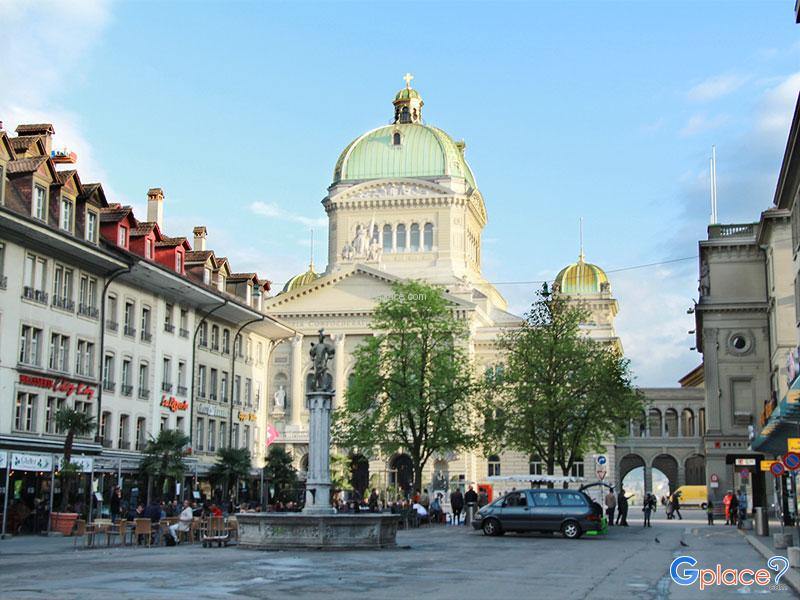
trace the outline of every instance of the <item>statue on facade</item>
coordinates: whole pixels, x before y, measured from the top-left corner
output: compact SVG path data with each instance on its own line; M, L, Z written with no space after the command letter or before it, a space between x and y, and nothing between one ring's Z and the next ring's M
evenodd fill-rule
M285 409L286 393L283 384L279 384L279 389L275 392L274 397L274 406L276 409L283 410Z
M366 260L373 261L380 261L382 254L382 247L379 241L373 238L372 242L370 245L369 252Z
M353 248L349 241L346 241L342 250L341 256L343 260L350 260L353 255Z
M324 329L319 329L319 343L312 342L310 352L314 367L314 378L311 391L316 392L332 392L333 377L327 368L328 361L335 355L335 348L333 344L325 339Z
M368 249L369 238L368 233L363 225L357 224L355 236L352 243L353 253L353 257L365 257L367 253Z
M701 297L710 295L710 273L709 266L707 262L703 261L701 264L700 271L699 285L698 290Z

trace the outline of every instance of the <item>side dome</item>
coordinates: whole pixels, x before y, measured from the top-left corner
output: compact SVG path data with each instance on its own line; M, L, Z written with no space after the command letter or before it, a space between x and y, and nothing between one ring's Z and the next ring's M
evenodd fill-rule
M306 272L297 275L288 280L280 293L286 293L309 284L321 276L314 271L313 263L311 264Z
M562 294L569 295L598 294L604 291L608 283L608 279L604 271L596 265L585 262L582 253L577 263L573 263L561 270L556 277L554 281L554 286L558 286L558 288Z

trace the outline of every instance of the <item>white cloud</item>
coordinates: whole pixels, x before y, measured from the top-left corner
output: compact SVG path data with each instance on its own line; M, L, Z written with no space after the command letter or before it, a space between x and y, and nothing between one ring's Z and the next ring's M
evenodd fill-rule
M747 82L750 77L734 74L725 74L710 77L698 83L688 90L686 96L690 101L699 102L708 102L718 99L735 91Z
M782 143L786 140L791 119L800 88L800 71L788 76L764 93L755 119L754 130L756 135L770 139L779 139Z
M724 125L729 121L729 117L726 115L709 116L703 113L693 114L679 133L683 136L690 136L705 131L716 129Z
M327 226L327 218L311 218L288 211L273 203L269 203L257 201L250 204L249 208L252 213L274 219L278 219L297 223L311 228Z

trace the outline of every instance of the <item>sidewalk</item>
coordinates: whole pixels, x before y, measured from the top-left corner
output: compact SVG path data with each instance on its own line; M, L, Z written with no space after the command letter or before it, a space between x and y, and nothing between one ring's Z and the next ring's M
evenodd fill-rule
M754 530L747 530L739 529L738 531L747 541L750 545L766 559L778 555L788 558L788 554L786 549L775 549L773 534L782 532L779 520L770 520L769 525L769 536L756 536ZM796 594L800 595L800 569L790 567L781 579L781 583L785 582L793 589ZM784 532L793 534L793 545L799 545L798 537L796 528L790 527L786 527Z

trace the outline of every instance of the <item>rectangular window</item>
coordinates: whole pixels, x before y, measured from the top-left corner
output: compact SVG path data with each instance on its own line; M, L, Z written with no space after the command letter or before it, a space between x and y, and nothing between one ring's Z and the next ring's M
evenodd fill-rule
M74 203L69 199L62 196L61 203L61 221L60 225L63 230L71 232L73 231L74 207Z
M79 340L78 343L76 367L76 374L88 377L93 377L94 351L94 343L83 340Z
M127 248L128 234L128 229L125 225L120 225L118 231L118 246L123 248Z
M34 187L33 212L33 216L38 219L43 221L46 219L47 207L47 192L45 188L37 184Z
M152 336L150 328L151 322L151 311L149 307L142 307L141 320L141 340L150 342Z
M216 422L210 419L208 423L208 450L212 452L216 451Z
M114 389L114 355L107 355L104 357L103 372L103 377L102 375L104 389L111 391Z
M107 411L104 411L101 416L100 427L99 433L101 438L105 440L110 432L109 430L111 419L111 413Z
M130 449L129 434L129 415L120 415L119 419L118 438L118 447L121 449Z
M226 447L227 443L226 432L226 423L222 420L219 425L219 447Z
M164 431L164 430L168 429L169 417L167 416L161 416L160 423L160 431Z
M165 385L165 391L170 391L172 386L171 369L171 358L164 358L163 361L162 380ZM166 386L169 386L169 389L166 389Z
M245 378L245 385L244 392L245 402L248 406L252 405L252 380L249 378Z
M173 316L174 306L168 302L165 307L164 328L166 332L172 333L174 330Z
M41 366L41 356L42 330L28 325L23 325L21 329L20 344L19 362L26 365Z
M185 431L184 430L184 417L178 416L176 418L176 429L181 432Z
M147 363L140 363L138 380L139 398L144 399L149 398L149 391L148 382L149 378L148 367Z
M21 431L31 432L35 431L35 415L37 396L33 394L22 392L17 393L15 416L15 429Z
M86 240L93 243L97 243L97 231L98 215L93 211L87 211L86 220L86 229L85 234Z
M135 329L133 326L134 318L134 303L129 301L125 303L124 318L124 331L125 335L133 337L136 334Z
M57 264L54 269L53 292L53 305L64 309L71 310L74 306L72 299L73 271L61 265Z
M117 316L117 297L114 295L110 295L107 297L106 312L107 327L109 322L113 323L115 324L114 329L116 332Z
M176 252L175 259L175 270L180 273L182 273L182 264L183 266L182 260L183 256L181 252Z
M204 449L204 442L205 438L204 427L204 418L197 418L196 428L197 450L202 452Z
M228 373L223 371L221 376L220 389L220 398L222 402L228 402Z
M239 447L239 423L232 423L232 447L237 448Z
M233 388L233 398L235 403L240 404L241 402L241 377L237 374L234 379Z
M69 353L70 337L60 334L52 333L50 343L50 352L49 369L64 372L69 372Z
M141 417L137 419L136 430L136 450L142 451L145 447L146 443L146 419Z
M218 373L217 369L212 368L210 371L210 378L209 385L210 397L213 401L217 399Z
M249 449L250 445L250 426L248 425L244 425L243 430L243 442L244 442L242 447L245 448Z
M198 365L198 396L202 398L206 397L206 365Z
M79 288L79 312L84 315L96 316L97 310L97 280L85 274L81 276Z
M182 387L186 385L186 380L185 376L186 372L186 363L183 361L179 361L178 366L178 379L177 384Z
M51 434L59 434L61 432L57 426L55 417L57 412L65 407L66 400L62 398L48 397L47 399L45 432Z

